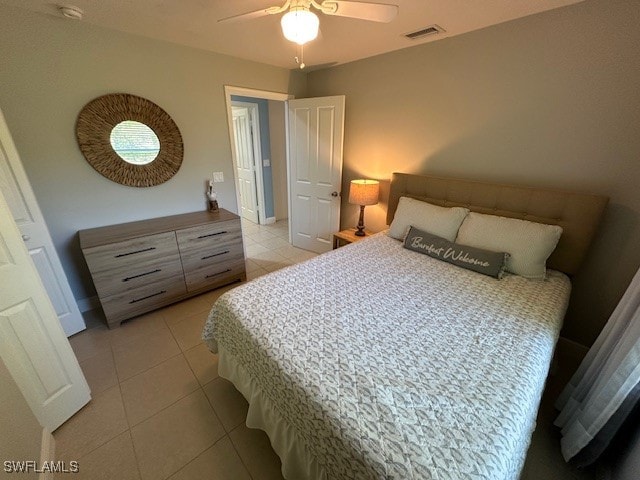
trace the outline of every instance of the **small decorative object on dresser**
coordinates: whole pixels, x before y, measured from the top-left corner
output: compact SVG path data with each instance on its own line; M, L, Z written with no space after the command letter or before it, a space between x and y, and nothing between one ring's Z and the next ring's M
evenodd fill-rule
M223 209L212 212L195 212L79 231L80 244L108 323L109 328L119 325L121 321L224 285L246 279L240 217Z
M207 188L208 210L214 212L218 211L219 209L216 192L213 189L213 182L209 179Z

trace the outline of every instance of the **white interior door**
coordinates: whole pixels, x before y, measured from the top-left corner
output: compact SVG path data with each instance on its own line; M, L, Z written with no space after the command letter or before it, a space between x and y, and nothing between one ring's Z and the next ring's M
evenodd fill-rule
M292 100L288 101L289 140L290 226L292 245L319 253L332 249L332 233L339 231L340 215L340 196L342 169L342 158L344 127L344 96L335 96Z
M20 230L22 238L25 243L65 332L69 336L87 328L73 296L45 222L15 147L2 112L0 110L0 189L4 195L14 219Z
M51 302L2 193L0 191L0 292L0 356L14 379L41 425L52 431L69 418L90 400L90 391L76 358L67 339Z
M254 155L253 141L251 127L250 109L243 107L232 106L233 126L238 185L240 196L240 204L241 216L254 223L259 224L256 167Z

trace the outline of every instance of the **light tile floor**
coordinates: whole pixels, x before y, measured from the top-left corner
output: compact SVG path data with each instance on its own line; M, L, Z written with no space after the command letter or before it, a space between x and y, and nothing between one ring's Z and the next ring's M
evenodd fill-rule
M247 276L249 280L279 269L314 257L317 254L290 245L288 239L288 222L284 220L271 225L257 225L243 219L242 226L247 258L246 262Z
M79 479L281 479L280 462L262 431L247 428L244 423L248 404L231 384L217 375L217 356L210 353L199 337L213 301L235 284L127 321L119 329L107 330L102 312L97 310L84 314L89 329L72 337L70 341L92 391L92 401L54 432L58 460L80 461ZM266 226L260 226L243 221L243 236L247 255L246 264L248 280L313 257L314 253L292 247L288 242L288 225L286 221Z
M146 480L251 479L258 480L281 479L280 461L271 448L267 437L262 431L247 428L244 424L248 404L229 382L217 376L217 356L210 353L199 337L212 302L232 286L204 294L126 322L119 329L109 330L104 326L100 311L87 312L86 318L89 329L72 337L70 341L92 390L92 401L62 426L54 432L58 460L79 460L80 472L74 479L141 479ZM530 480L593 479L592 474L569 468L562 460L559 450L557 431L551 427L554 414L551 403L568 377L560 375L551 377L543 402L522 479ZM248 280L286 266L311 258L315 255L288 245L287 221L268 226L259 226L243 221L243 233L247 255Z

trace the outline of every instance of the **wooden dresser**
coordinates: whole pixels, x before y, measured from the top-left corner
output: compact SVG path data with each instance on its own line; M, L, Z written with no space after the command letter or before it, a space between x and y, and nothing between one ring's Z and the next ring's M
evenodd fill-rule
M80 244L110 328L117 326L124 320L206 291L246 278L240 218L228 211L221 209L217 212L195 212L79 231Z

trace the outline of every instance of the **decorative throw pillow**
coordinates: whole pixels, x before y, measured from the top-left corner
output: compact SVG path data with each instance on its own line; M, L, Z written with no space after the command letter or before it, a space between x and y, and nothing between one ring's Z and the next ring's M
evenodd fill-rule
M455 265L470 270L499 279L503 276L509 254L504 252L495 252L458 244L449 241L441 237L433 235L411 226L404 241L404 247L409 249Z
M510 257L507 262L507 271L532 279L544 279L546 274L546 261L554 250L563 231L560 226L543 224L517 219L471 212L465 219L459 230L456 242L460 244L496 251L505 251L509 253Z
M399 240L404 239L408 229L412 225L431 234L439 236L451 241L455 240L458 230L469 210L461 207L454 207L450 208L438 206L425 202L406 197L401 197L399 203L389 230L388 235Z

